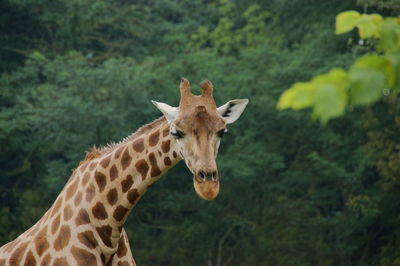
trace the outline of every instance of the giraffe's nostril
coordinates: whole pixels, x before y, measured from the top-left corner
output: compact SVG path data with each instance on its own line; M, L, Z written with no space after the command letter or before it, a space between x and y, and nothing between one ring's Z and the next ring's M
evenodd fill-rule
M203 180L206 179L206 176L204 172L202 170L201 172L200 170L199 175Z
M216 171L212 173L212 180L214 181L218 179L218 174Z
M202 180L209 181L215 180L217 176L217 173L215 172L209 172L199 171L198 175Z

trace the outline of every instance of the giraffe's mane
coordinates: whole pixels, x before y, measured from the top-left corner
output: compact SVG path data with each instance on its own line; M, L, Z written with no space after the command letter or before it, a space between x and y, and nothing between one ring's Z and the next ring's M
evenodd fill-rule
M161 117L139 128L138 130L127 137L118 142L112 142L105 145L106 146L96 147L95 145L88 151L86 151L85 159L80 162L80 164L82 164L92 160L96 158L102 157L102 156L111 152L124 145L129 141L133 140L149 131L163 123L166 120L164 116Z

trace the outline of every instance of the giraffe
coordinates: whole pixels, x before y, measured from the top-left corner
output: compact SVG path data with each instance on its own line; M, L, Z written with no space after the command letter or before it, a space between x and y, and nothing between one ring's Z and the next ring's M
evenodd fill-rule
M178 107L173 107L167 104L153 101L154 105L163 113L162 117L143 127L119 143L98 149L94 147L75 170L67 183L51 207L36 224L18 237L0 248L0 265L116 265L121 266L136 265L130 247L127 235L123 227L127 217L139 199L156 180L182 159L193 174L193 182L196 193L205 200L212 200L218 195L220 186L217 166L215 161L222 135L227 132L226 125L232 123L238 119L248 103L247 99L231 100L217 109L212 93L213 85L208 80L201 82L202 95L193 95L190 91L190 83L183 77L180 84L181 99Z

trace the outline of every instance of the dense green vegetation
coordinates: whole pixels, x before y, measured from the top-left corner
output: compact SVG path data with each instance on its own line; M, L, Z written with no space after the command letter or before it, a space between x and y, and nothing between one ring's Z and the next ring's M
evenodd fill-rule
M250 98L250 104L238 122L229 128L229 134L223 139L218 160L222 183L220 197L208 203L195 196L189 171L180 163L147 192L132 213L126 225L135 259L140 265L400 265L400 133L400 113L398 96L393 93L381 98L372 105L352 108L339 118L331 120L324 126L310 119L310 111L276 111L279 96L295 82L306 81L335 67L348 69L355 59L375 49L372 43L361 44L356 29L344 35L335 35L335 16L345 10L380 14L384 17L398 15L400 11L399 1L371 0L337 1L281 0L260 1L208 0L117 1L73 0L6 0L0 2L0 179L0 244L8 242L33 224L51 204L89 147L119 140L160 115L149 100L158 100L177 106L179 77L184 76L195 84L208 77L214 84L216 102L221 104L233 98Z

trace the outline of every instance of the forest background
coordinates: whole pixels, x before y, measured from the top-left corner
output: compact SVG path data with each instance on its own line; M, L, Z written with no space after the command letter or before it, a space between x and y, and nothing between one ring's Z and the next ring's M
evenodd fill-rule
M229 128L229 134L222 141L218 163L222 180L222 190L217 200L206 202L197 197L193 190L190 173L182 163L175 167L146 193L129 217L126 227L136 262L142 265L400 265L400 113L398 96L390 93L370 106L358 108L349 107L345 115L323 125L312 119L310 110L296 112L291 110L276 111L278 100L283 91L298 81L305 81L334 67L348 68L357 57L374 49L372 43L360 41L356 30L344 35L335 35L335 18L338 13L348 10L392 16L400 15L400 2L396 0L248 0L164 0L160 1L96 0L2 0L0 8L0 246L13 239L36 222L50 206L87 150L93 145L99 146L119 140L161 115L149 100L163 101L176 106L179 98L178 81L183 76L190 80L195 91L200 92L196 85L206 78L215 84L214 94L218 105L234 98L250 98L250 103L239 121Z

